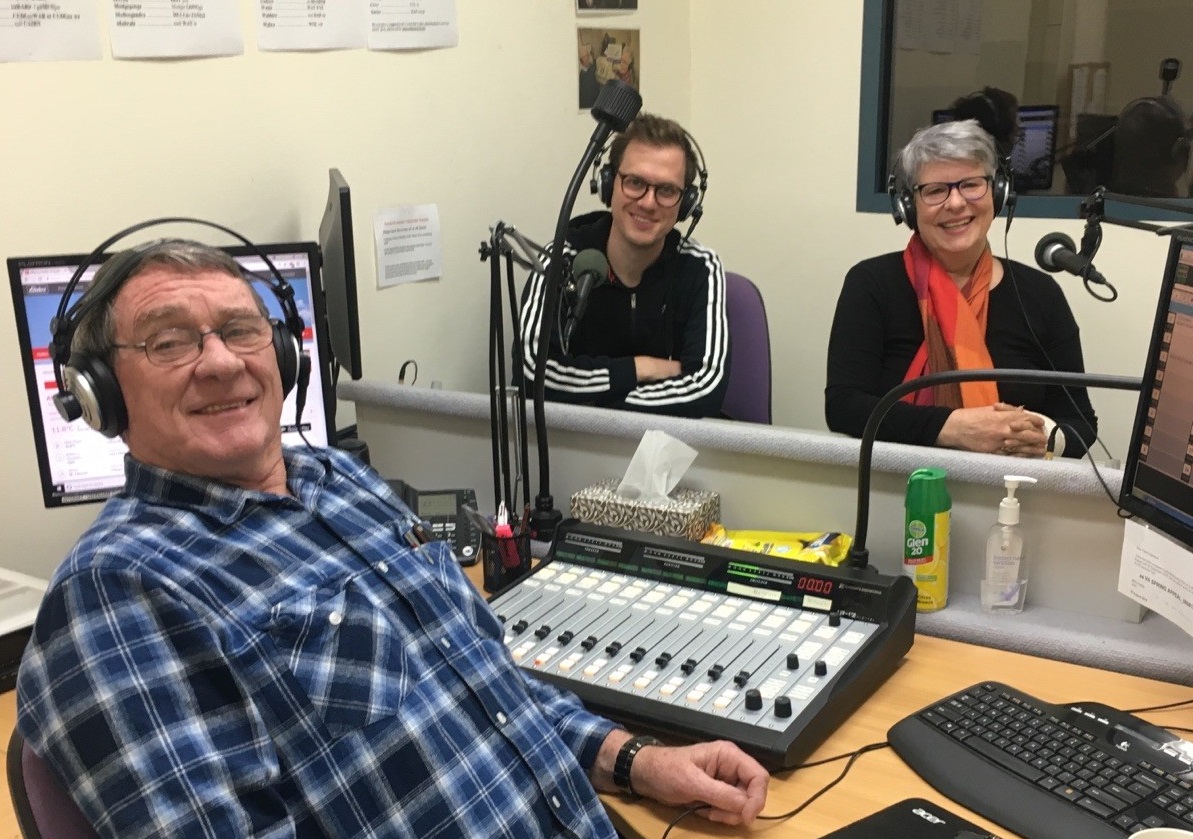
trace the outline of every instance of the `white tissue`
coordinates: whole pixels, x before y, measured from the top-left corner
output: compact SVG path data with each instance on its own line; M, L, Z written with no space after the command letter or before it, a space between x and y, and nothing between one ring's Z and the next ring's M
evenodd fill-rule
M620 497L645 503L657 503L667 501L670 494L695 459L697 451L679 440L659 430L648 430L644 434L616 491Z

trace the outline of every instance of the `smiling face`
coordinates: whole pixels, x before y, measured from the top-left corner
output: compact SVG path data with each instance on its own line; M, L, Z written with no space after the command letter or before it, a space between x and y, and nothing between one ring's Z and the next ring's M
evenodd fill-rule
M957 189L952 189L944 203L929 207L916 192L917 229L929 251L950 272L969 271L986 247L988 231L994 218L993 195L992 189L987 189L985 195L975 201L966 201ZM919 171L917 184L940 182L949 183L973 177L982 177L989 174L980 163L973 161L957 161L943 160L924 164Z
M671 184L682 190L685 184L686 160L684 150L677 145L655 146L632 139L627 145L619 163L611 204L613 222L610 238L619 240L619 244L630 250L646 253L656 257L661 251L665 237L677 222L679 206L663 207L658 204L654 189L648 189L641 197L634 199L627 196L622 186L622 175L633 175L652 184Z
M245 356L231 352L217 335L206 335L198 358L171 368L152 364L141 349L115 349L113 367L128 409L128 428L123 437L132 455L142 462L177 472L211 478L245 488L285 492L285 472L281 454L280 414L284 397L273 343ZM221 328L233 317L261 315L247 283L240 278L213 269L186 274L167 266L152 266L128 280L116 295L113 309L116 343L138 344L160 330L173 327L206 331Z

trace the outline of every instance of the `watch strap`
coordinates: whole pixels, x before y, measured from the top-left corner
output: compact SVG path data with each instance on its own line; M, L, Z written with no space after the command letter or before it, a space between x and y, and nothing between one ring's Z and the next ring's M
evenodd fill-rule
M614 784L633 795L637 795L632 785L631 778L631 771L634 760L640 750L647 746L662 744L657 738L647 735L638 735L631 738L624 743L616 756L612 775Z

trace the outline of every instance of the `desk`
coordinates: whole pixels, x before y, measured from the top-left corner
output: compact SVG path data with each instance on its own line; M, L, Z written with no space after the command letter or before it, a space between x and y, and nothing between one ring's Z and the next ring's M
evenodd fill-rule
M937 699L983 680L1002 681L1052 703L1094 699L1125 710L1193 698L1193 688L944 639L920 635L898 669L810 758L808 762L852 751L867 744L884 741L890 725ZM950 801L918 777L889 749L863 755L840 784L788 823L760 822L750 831L716 825L697 817L689 817L670 835L675 839L697 836L718 837L752 835L819 837L904 798L921 797L938 803L1007 839L1013 834ZM845 761L807 770L774 774L764 814L789 811L838 775ZM615 795L603 795L604 802L619 830L628 837L659 838L678 810L631 800ZM1158 725L1193 727L1193 707L1140 715ZM475 585L481 586L480 565L465 569Z

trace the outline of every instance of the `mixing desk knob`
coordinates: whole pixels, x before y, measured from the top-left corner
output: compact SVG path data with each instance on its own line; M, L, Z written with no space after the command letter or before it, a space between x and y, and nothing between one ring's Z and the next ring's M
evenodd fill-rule
M793 652L787 654L786 664L788 670L795 670L799 668L799 656Z
M636 663L641 661L646 656L646 648L640 646L630 653L629 658Z
M680 669L683 674L690 675L695 669L698 664L697 660L693 658L689 658L682 664Z
M785 695L780 695L775 698L774 705L774 713L777 718L789 718L792 714L792 708L790 698Z
M746 670L742 670L737 674L735 675L734 680L735 684L739 687L743 687L748 683L751 673Z
M830 612L828 621L830 627L839 627L841 622L841 618L839 612Z
M672 658L672 654L668 653L663 653L656 658L655 663L658 667L665 667L669 663Z
M513 630L515 634L519 634L527 629L529 623L524 618L513 625Z
M541 640L547 637L551 631L551 627L544 624L535 632L535 637Z
M827 663L823 659L815 661L814 670L816 676L825 676L827 673Z
M761 692L755 688L747 691L745 695L745 709L751 711L760 711L762 708L762 699Z
M611 656L617 654L620 650L622 646L621 642L613 642L606 647L606 653Z
M710 668L708 672L708 675L711 680L715 681L720 678L724 670L724 665L717 664Z
M557 638L558 642L562 645L566 645L572 641L574 637L574 633L571 631L565 631Z
M581 647L586 651L590 651L598 642L597 636L590 635L581 643Z

